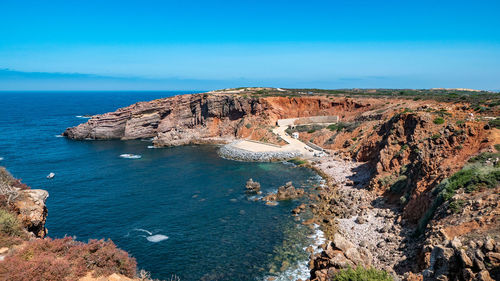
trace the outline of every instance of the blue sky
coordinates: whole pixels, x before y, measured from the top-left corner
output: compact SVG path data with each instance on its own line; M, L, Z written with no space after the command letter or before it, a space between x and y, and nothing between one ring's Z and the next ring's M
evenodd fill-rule
M151 1L91 1L20 1L0 0L0 90L206 90L229 87L252 86L339 88L413 88L458 87L500 90L500 1L357 1Z

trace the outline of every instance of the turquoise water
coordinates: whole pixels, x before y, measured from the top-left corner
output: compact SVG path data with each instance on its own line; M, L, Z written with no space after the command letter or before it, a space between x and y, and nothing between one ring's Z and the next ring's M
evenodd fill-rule
M217 156L215 146L189 146L161 149L148 149L149 141L75 141L57 137L65 128L86 121L77 115L104 113L135 102L179 94L171 92L140 93L136 92L98 93L75 92L33 93L0 93L0 157L5 158L0 163L33 188L42 188L49 191L50 196L47 202L49 213L47 225L50 237L76 236L78 240L109 238L136 258L140 268L150 271L153 277L167 279L174 273L183 280L259 280L273 272L277 275L290 263L292 268L296 260L304 260L305 255L302 249L308 241L306 228L293 221L289 211L299 204L299 201L283 202L274 207L250 200L244 193L245 182L250 177L261 183L264 191L271 191L290 180L297 186L310 186L313 174L310 170L277 163L248 163L226 160ZM128 153L143 155L141 159L123 159L118 155ZM51 172L57 173L55 179L47 180L45 176Z

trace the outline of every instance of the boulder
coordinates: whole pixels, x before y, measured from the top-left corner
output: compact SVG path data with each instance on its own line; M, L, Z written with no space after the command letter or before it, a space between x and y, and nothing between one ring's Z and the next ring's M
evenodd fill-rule
M337 233L336 233L333 238L332 243L334 248L338 249L344 253L351 248L355 247L354 246L351 242L346 239L341 235Z
M251 193L259 193L261 188L260 183L256 182L255 183L251 177L246 183L246 192Z
M295 188L292 184L292 182L287 182L284 186L280 186L278 189L277 193L273 193L269 194L263 198L263 200L268 201L274 201L289 200L296 199L302 197L305 193L304 189L300 188Z

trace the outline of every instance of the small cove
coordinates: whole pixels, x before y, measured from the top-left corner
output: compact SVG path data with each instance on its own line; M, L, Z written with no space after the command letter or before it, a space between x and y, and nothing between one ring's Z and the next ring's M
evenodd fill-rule
M301 201L284 201L273 207L249 199L244 190L245 181L250 177L261 183L264 193L274 191L289 180L297 187L308 188L318 183L318 179L312 171L279 163L245 163L218 158L216 146L189 146L160 149L149 149L150 141L74 141L57 137L65 128L86 121L75 116L108 112L135 102L172 95L178 93L66 93L53 93L0 93L3 111L0 114L0 156L5 159L0 163L33 188L42 188L49 191L50 196L47 202L49 213L47 224L50 237L76 236L78 240L109 238L137 259L140 268L150 271L153 277L167 279L174 273L184 280L260 280L269 275L279 275L282 270L292 272L297 260L304 261L307 257L303 249L311 240L311 231L293 220L290 212ZM138 159L122 158L122 154L141 155ZM57 173L54 179L47 180L46 175L51 172Z

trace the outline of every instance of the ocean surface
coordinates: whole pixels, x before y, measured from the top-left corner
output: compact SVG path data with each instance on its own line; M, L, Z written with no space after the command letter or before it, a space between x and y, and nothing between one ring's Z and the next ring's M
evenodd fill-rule
M311 241L312 231L294 220L290 213L301 201L280 202L277 206L267 206L263 202L251 200L244 192L246 182L250 177L261 183L264 193L273 191L290 180L295 186L308 188L319 183L319 179L312 171L283 163L248 163L226 160L217 156L217 146L188 146L172 148L150 149L150 140L120 141L73 141L59 136L66 128L86 121L83 115L105 113L130 104L188 92L0 92L0 161L12 174L34 189L46 189L50 195L47 202L49 212L47 225L49 237L75 236L77 240L109 238L137 259L139 268L152 272L152 277L166 279L175 274L183 280L264 280L273 275L285 281L288 276L303 276L308 273L305 264L307 257L304 249ZM141 159L120 158L120 154L141 154ZM52 171L56 176L50 180L45 177Z

